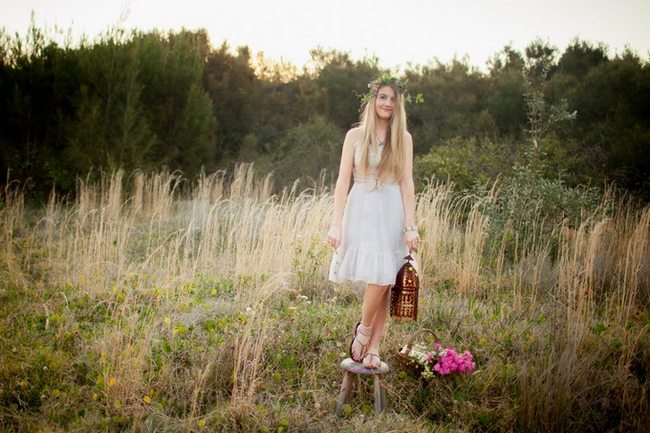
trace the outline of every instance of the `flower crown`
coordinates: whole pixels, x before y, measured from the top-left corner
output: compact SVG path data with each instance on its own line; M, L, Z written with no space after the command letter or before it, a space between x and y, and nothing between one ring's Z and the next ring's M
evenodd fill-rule
M403 95L408 103L414 102L418 104L424 101L422 94L418 93L414 98L408 93L407 80L403 80L403 81L389 73L384 73L378 78L368 83L369 91L361 96L362 101L366 103L376 96L378 91L382 86L389 85L394 85L399 93Z

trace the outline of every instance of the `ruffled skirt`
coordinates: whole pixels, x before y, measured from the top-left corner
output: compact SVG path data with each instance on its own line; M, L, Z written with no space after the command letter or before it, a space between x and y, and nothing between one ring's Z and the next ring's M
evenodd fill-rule
M333 256L330 267L329 279L337 284L346 280L359 281L372 284L385 285L394 284L396 275L408 251L403 239L404 216L403 201L399 185L394 183L384 184L378 187L372 184L362 183L355 183L349 193L342 223L342 239L341 244Z

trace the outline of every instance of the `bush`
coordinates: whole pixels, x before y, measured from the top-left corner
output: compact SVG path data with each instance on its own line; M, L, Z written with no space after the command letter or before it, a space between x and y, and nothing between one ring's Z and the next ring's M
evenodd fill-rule
M489 216L490 222L489 234L492 246L496 246L503 241L507 241L506 250L507 256L514 257L516 246L522 247L530 241L544 239L555 230L564 224L570 227L576 226L603 203L603 194L598 188L581 185L575 187L566 185L561 178L550 179L543 176L529 165L515 167L513 175L501 179L496 196L492 194L487 184L474 184L473 191L476 195L483 198L483 212Z
M296 179L307 178L317 179L324 169L328 175L337 176L344 133L341 129L323 117L317 115L305 123L292 128L279 143L277 153L279 155L273 163L274 177L279 186L290 186Z
M454 182L460 189L469 189L475 182L484 183L495 179L500 175L510 175L517 153L513 146L503 143L495 143L488 139L480 140L474 137L466 139L459 137L455 137L438 146L431 149L426 155L415 158L414 169L417 185L424 186L425 180L433 177L444 180L448 179Z

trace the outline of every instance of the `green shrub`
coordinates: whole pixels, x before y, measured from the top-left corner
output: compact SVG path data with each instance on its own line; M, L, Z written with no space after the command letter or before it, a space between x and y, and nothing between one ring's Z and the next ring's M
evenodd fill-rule
M317 116L305 123L291 129L278 145L277 156L273 164L274 172L274 178L279 186L290 186L298 178L307 178L318 179L323 169L334 177L338 172L338 168L344 135L342 130L334 124L323 117Z
M532 241L538 242L547 240L550 235L564 224L570 227L575 227L603 203L603 194L598 188L581 185L577 186L569 186L560 178L551 179L544 177L529 165L515 167L513 175L502 179L498 185L498 191L494 197L487 185L476 183L473 187L473 193L483 200L482 211L490 217L489 233L490 245L495 247L504 240L508 242L505 255L514 257L516 245L522 246Z
M476 182L483 183L496 179L497 175L510 175L518 150L511 145L501 142L497 143L488 139L480 140L474 137L468 138L455 137L432 149L425 155L415 158L414 169L417 185L421 186L425 185L425 179L437 178L443 180L449 179L461 189L468 189Z

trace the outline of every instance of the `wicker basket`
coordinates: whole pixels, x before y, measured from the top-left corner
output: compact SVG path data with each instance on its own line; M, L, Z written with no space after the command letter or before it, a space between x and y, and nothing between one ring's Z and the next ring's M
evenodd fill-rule
M397 273L395 285L391 288L390 311L391 317L396 320L400 320L417 321L419 289L419 277L415 268L411 262L413 259L410 254L404 258L406 262Z
M405 346L397 351L397 355L396 359L400 369L416 377L420 377L421 373L424 371L424 367L415 360L409 357L416 339L424 333L427 333L431 334L436 342L440 342L440 341L436 334L431 329L422 329L415 332L410 338Z

